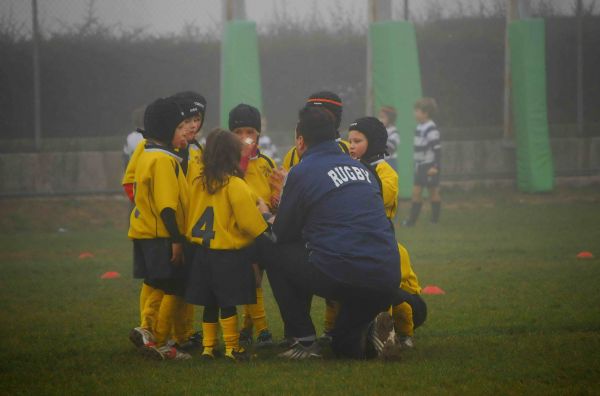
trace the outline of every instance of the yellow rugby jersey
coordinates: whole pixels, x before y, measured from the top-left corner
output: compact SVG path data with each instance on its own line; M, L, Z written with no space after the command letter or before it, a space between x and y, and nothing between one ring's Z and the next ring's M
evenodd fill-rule
M288 171L294 166L300 162L300 158L298 154L295 146L290 148L284 157L282 165L285 170ZM341 150L347 154L349 154L349 143L341 138L336 140Z
M237 250L248 246L261 234L267 229L267 224L256 205L256 196L244 180L235 176L230 176L227 184L214 194L209 194L205 189L200 177L195 179L190 187L190 199L189 220L186 227L186 237L194 243L203 244L211 249L220 250Z
M160 216L163 209L170 208L176 211L176 221L181 234L185 234L185 221L188 204L188 189L185 177L179 163L181 159L172 151L167 148L147 143L139 156L135 169L134 201L135 205L130 217L130 225L128 236L133 239L143 239L166 238L170 236Z
M135 149L131 156L126 168L122 181L122 185L134 183L135 181L135 174L138 161L141 154L144 150L146 143L146 139L142 139L138 144Z
M400 255L401 281L400 288L412 294L420 294L421 288L419 285L417 277L412 268L409 254L406 248L398 242L398 248Z
M376 165L375 170L382 184L382 194L386 215L389 219L393 219L396 215L398 203L398 174L386 161L382 160Z
M272 159L265 155L259 152L257 156L250 159L244 178L245 181L258 198L262 198L269 207L271 206L271 200L272 192L269 180L272 174L275 169L275 165Z
M147 140L143 138L136 147L134 151L131 156L125 171L122 181L122 185L133 183L135 182L135 173L139 157L144 150ZM192 151L192 145L190 145L189 155L189 162L192 162L192 159L196 160L195 156L199 156L197 160L200 161L202 148L198 146L193 146L197 148ZM175 152L179 151L178 149L174 149ZM196 153L200 150L200 154Z

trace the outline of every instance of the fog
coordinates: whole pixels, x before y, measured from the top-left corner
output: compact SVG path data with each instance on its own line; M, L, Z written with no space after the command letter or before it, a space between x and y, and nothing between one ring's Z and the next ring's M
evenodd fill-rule
M75 0L45 0L38 2L40 24L43 31L59 31L82 22L92 7L97 18L116 29L129 30L143 29L147 33L158 35L181 33L183 25L191 25L204 32L210 32L219 28L222 20L221 0L174 0L170 1L158 0L97 0L93 1ZM367 0L246 0L246 11L248 19L256 21L259 27L264 27L278 20L282 15L303 21L320 19L327 24L333 23L341 14L348 15L358 26L367 27ZM409 0L409 10L412 20L421 20L436 9L440 16L462 13L466 16L480 13L482 8L490 11L506 1L500 0ZM31 2L24 0L1 0L0 5L0 15L3 20L9 19L27 32L31 30ZM573 2L569 0L531 0L531 7L550 6L556 13L571 13L573 8ZM399 19L403 17L404 0L392 0L392 19ZM584 0L585 4L592 0Z

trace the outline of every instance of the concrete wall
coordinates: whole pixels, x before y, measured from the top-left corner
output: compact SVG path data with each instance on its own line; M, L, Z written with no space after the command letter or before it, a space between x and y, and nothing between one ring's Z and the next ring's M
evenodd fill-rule
M122 154L117 151L83 151L79 152L57 152L0 154L0 196L110 193L121 191L120 183L124 168ZM486 185L497 180L510 181L515 176L515 147L508 147L500 140L481 140L479 141L447 141L443 143L442 159L443 163L443 180L448 182L467 181L479 181ZM584 176L594 180L600 175L600 138L563 138L552 140L556 176Z
M111 151L84 151L80 152L15 153L11 154L0 154L0 195L13 195L28 194L35 195L102 193L121 190L120 182L124 170L122 153Z

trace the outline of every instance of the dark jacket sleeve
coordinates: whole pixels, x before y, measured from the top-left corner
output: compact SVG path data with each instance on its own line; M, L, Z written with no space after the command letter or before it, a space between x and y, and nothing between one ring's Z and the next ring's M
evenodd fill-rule
M293 167L288 176L284 186L276 218L272 228L278 243L292 242L297 241L302 239L302 229L304 225L305 204L302 198L301 189Z

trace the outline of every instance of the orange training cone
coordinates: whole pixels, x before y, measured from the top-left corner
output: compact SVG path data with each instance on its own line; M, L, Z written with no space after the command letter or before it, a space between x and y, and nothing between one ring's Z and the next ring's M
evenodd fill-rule
M588 251L583 251L576 255L576 257L579 259L593 259L594 257L592 253Z
M101 277L101 279L112 279L119 278L121 277L120 273L112 271L111 271L104 273Z
M92 258L95 256L90 252L83 252L79 254L79 259L83 259Z
M440 288L440 287L433 285L428 285L420 291L422 294L437 295L445 294L445 291Z

